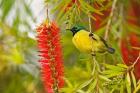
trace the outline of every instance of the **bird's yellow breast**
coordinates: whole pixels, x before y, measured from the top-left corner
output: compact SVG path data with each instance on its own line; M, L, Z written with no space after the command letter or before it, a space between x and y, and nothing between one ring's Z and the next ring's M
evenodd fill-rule
M91 39L93 38L89 37L89 32L88 32L84 30L81 30L75 34L72 40L77 49L81 50L79 51L90 53L94 51L94 52L98 52L100 47L102 47L103 43L102 42L98 42L99 38L97 35L94 35L94 36L97 40L98 41Z

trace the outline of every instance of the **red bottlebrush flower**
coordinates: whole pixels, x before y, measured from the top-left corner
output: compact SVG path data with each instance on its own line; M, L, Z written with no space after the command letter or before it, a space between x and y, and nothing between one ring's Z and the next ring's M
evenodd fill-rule
M135 47L140 47L140 40L139 36L138 36L134 33L129 33L126 37L122 39L121 44L121 50L123 59L125 64L128 65L132 65L135 60L136 60L138 56L140 51L136 49L132 48ZM135 1L136 0L131 0L131 5L129 7L128 11L128 15L127 22L134 25L140 26L140 20L139 22L140 18L139 14L140 8L140 4ZM135 66L134 72L137 79L140 79L140 58Z
M37 36L39 52L40 52L39 56L41 57L39 61L41 64L41 70L42 78L45 88L47 92L48 93L56 93L56 91L58 91L62 86L63 88L64 82L63 78L64 74L63 60L62 55L62 50L60 42L60 34L59 36L60 31L55 22L51 22L49 25L47 22L42 23L37 29L38 35L39 36Z
M121 50L123 59L125 64L128 65L128 66L134 64L132 63L136 61L134 60L136 60L138 56L140 51L132 47L140 47L140 38L138 38L138 36L134 33L130 33L126 38L122 39L121 44ZM137 79L140 79L140 58L134 68L134 72Z
M139 15L140 11L140 3L139 2L135 0L131 0L132 13L130 11L130 13L134 15L132 15L133 17L136 22L135 21L136 25L140 26L140 13ZM134 18L134 17L135 17L136 18Z

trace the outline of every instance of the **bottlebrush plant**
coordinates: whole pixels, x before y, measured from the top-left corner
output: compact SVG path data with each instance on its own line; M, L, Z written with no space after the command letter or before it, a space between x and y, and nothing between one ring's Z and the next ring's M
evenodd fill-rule
M52 5L52 13L55 14L56 20L64 32L63 33L63 37L62 41L63 41L65 64L66 68L65 87L61 88L59 92L66 93L139 93L140 91L140 60L140 34L139 15L138 13L140 4L139 0L60 0L46 0L49 5ZM72 34L66 30L71 28L76 25L83 25L87 30L97 34L101 37L104 38L107 43L115 49L115 54L107 54L109 53L98 54L94 57L90 54L86 54L76 51L71 41L72 39ZM56 34L52 33L54 30L50 28L44 23L37 29L38 33L39 43L39 49L46 48L48 48L42 51L40 56L44 58L49 59L50 56L44 53L49 53L54 57L55 52L50 52L52 47L56 46L53 40ZM45 83L47 87L48 93L55 90L54 85L59 91L59 86L63 85L63 83L58 84L62 81L58 79L57 75L53 74L53 73L64 72L60 69L54 67L57 61L51 63L51 60L47 60L41 59L42 68L45 72L43 72L42 77L46 77L44 83L48 79L49 83ZM53 31L49 34L46 32ZM64 74L60 73L60 77ZM51 22L50 27L53 26ZM50 42L49 46L47 42ZM43 64L47 62L49 64ZM61 56L62 54L57 53ZM56 68L54 70L51 68ZM48 74L43 73L47 72ZM56 83L58 83L57 87ZM56 49L59 50L60 48ZM59 66L62 67L64 66Z
M138 49L140 46L140 38L139 34L135 33L131 30L130 30L131 32L126 33L124 37L126 38L122 38L121 42L121 46L122 56L124 60L124 63L128 65L132 65L135 61L139 55L140 50ZM138 4L137 2L132 0L131 2L132 2L131 6L129 8L131 9L128 11L128 15L129 17L127 19L128 23L132 25L135 25L136 27L140 26L139 22L139 18L140 18L138 15L138 13L140 10L139 2ZM134 72L137 79L140 79L140 59L136 60L138 61L136 65L135 64Z
M64 79L63 81L64 74L63 59L62 55L62 51L60 41L60 30L56 24L55 22L48 23L48 21L46 21L42 23L37 29L38 36L37 36L39 52L40 52L39 56L41 57L39 61L41 65L41 72L42 78L45 88L47 92L48 93L58 93L60 88L62 88L64 85Z
M134 33L129 33L126 37L122 39L121 44L121 46L122 56L124 60L124 63L128 65L132 65L135 61L139 55L139 51L135 48L140 47L140 40L136 34ZM136 64L134 68L135 75L138 80L140 77L140 67L139 69L140 65L140 59L138 59Z

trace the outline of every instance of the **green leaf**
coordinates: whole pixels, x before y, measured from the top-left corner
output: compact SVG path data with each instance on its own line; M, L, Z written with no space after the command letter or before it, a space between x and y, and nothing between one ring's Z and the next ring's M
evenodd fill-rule
M99 78L106 81L111 81L111 80L107 78L107 77L103 75L99 75Z
M20 22L19 10L18 12L17 10L17 14L14 20L13 21L13 26L15 29L19 29L17 27L19 26Z
M92 93L92 92L96 86L98 79L95 79L93 82L93 84L92 82L87 91L87 93Z
M93 78L90 79L79 86L77 89L81 89L89 85L93 80Z
M77 93L85 93L85 91L81 90L77 90Z
M127 70L128 66L124 64L118 64L116 65L122 68L126 68Z
M137 93L140 89L140 82L136 88L133 93Z
M108 93L113 93L115 90L115 88L114 88Z
M105 67L108 69L110 69L114 71L124 71L125 69L119 66L109 65L110 64L105 64Z
M34 22L35 22L35 20L31 9L29 5L26 5L28 4L24 1L26 0L23 0L23 2L24 8L27 14L31 17Z
M86 68L89 73L91 73L92 71L92 67L91 62L87 61L85 61L86 63ZM93 73L94 73L95 72L93 72Z
M69 87L73 87L73 86L70 81L66 78L64 78L65 81L68 86Z
M134 87L135 89L136 87L136 79L134 74L133 71L131 71L131 75Z
M24 62L24 57L21 51L20 50L20 49L15 48L11 50L13 51L10 52L12 52L10 56L8 56L9 60L15 63L16 64L23 64Z
M2 5L0 7L2 10L2 20L5 20L6 17L12 8L13 4L14 6L15 0L3 0Z
M129 73L127 73L125 82L126 84L127 93L131 93L131 81Z
M116 76L118 76L124 74L124 72L113 72L107 75L105 76L109 78Z
M124 85L122 84L120 88L120 93L124 93Z
M104 93L103 90L104 89L99 88L99 93Z

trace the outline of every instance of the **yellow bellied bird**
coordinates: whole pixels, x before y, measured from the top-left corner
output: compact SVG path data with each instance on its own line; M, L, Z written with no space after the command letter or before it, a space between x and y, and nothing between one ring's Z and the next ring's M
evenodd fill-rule
M115 49L112 48L108 46L108 45L105 40L101 37L100 37L97 35L93 33L89 32L82 26L75 26L70 29L68 30L72 31L73 35L72 41L77 49L79 49L81 52L90 53L93 55L95 55L97 53L105 53L106 51L112 54L115 52Z

